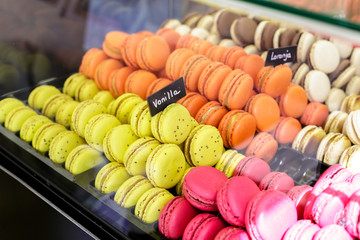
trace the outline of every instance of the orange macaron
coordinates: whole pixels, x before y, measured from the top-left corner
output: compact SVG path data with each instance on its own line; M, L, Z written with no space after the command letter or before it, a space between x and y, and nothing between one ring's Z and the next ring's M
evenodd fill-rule
M147 97L158 91L173 82L170 79L166 78L158 78L150 84L147 90L146 97Z
M209 101L209 102L202 106L195 116L195 120L200 124L212 125L213 126L217 128L221 120L228 111L226 108L217 101Z
M193 42L195 42L198 38L192 35L188 34L185 34L181 36L178 40L175 48L177 49L184 48L189 48Z
M124 85L125 92L134 93L141 97L141 98L145 100L146 98L147 90L151 84L151 83L157 79L157 76L151 72L144 70L137 70L133 72L127 77L127 78L125 82L125 87Z
M261 56L254 54L250 54L248 55L243 56L239 58L238 58L234 66L234 69L240 69L249 74L253 79L255 85L255 82L258 72L263 68L265 63L263 58Z
M213 61L216 61L221 62L221 60L224 54L228 49L227 47L223 46L214 45L207 50L206 55L207 57Z
M221 104L232 110L241 109L243 108L251 96L253 88L253 81L251 77L243 71L238 69L231 71L227 76L223 82L220 88L218 97Z
M100 90L108 90L109 88L110 76L112 72L121 68L124 66L122 62L118 60L110 58L103 61L97 66L94 78L94 80L96 84Z
M146 70L154 72L158 71L164 68L167 60L170 54L170 48L168 44L165 39L159 36L154 35L147 37L140 42L136 51L136 60L140 68Z
M245 111L249 112L255 117L256 121L256 126L259 131L269 132L273 130L279 122L280 118L280 110L278 105L276 101L270 96L264 93L260 93L251 97L246 104Z
M181 75L181 71L184 64L187 60L187 59L196 54L194 52L188 49L184 48L180 48L173 51L169 56L166 62L165 68L166 74L167 75L169 79L174 80L178 79Z
M287 144L292 143L298 133L301 131L302 127L301 123L296 118L290 117L281 117L279 122L276 127L271 133L278 142L282 144Z
M199 39L195 40L197 41L192 42L192 43L189 48L190 49L191 49L194 53L199 54L206 56L205 55L209 48L213 46L213 45L210 41Z
M240 57L244 56L248 55L247 54L242 47L236 46L235 46L227 49L224 53L220 61L227 65L231 68L234 69L236 63Z
M176 45L181 35L173 29L169 28L160 28L156 33L155 35L162 37L168 44L171 52L175 50Z
M198 89L198 84L199 78L201 74L205 67L211 63L211 61L206 57L202 55L197 55L192 56L185 61L182 68L181 72L181 76L183 76L185 85L188 90L191 91L197 91Z
M200 94L196 92L188 92L186 96L180 99L177 103L182 104L189 112L191 116L195 118L196 115L202 106L206 104L208 101L205 97Z
M273 136L266 132L259 132L253 139L249 145L246 151L246 156L254 156L260 158L264 160L268 163L272 160L276 153L278 148L278 144L276 140L275 140Z
M89 78L94 79L96 69L99 64L105 60L109 58L108 57L105 53L105 52L100 49L96 48L91 48L84 54L80 67L79 71L85 75L85 76Z
M136 53L139 45L142 40L146 38L146 34L136 33L135 33L128 35L123 41L123 43L121 49L121 54L124 61L126 65L134 69L138 69L139 67L136 56Z
M122 58L121 51L121 47L125 38L129 35L128 34L124 32L120 31L110 31L112 32L108 32L105 36L105 39L102 45L103 50L107 56L108 56L115 59L121 60Z
M258 92L265 93L269 95L274 98L279 96L286 91L291 82L292 76L292 71L287 65L283 64L275 67L271 66L265 66L258 72L255 83L255 86Z
M253 138L256 131L256 121L253 115L249 113L242 110L232 110L227 113L224 116L221 120L218 127L220 133L225 147L230 148L241 150L247 147Z
M329 111L326 105L318 102L310 102L306 107L304 112L300 119L300 122L304 125L315 125L324 127L327 118L329 114Z
M123 67L114 71L110 74L108 84L109 82L108 88L112 95L116 98L125 93L125 82L128 76L135 70L129 67Z
M203 70L199 78L198 83L198 91L208 99L212 101L214 101L218 100L219 90L222 84L225 79L231 72L232 71L230 67L220 62L212 62L206 66Z
M304 88L299 85L292 83L291 83L285 92L282 94L276 99L278 103L280 108L280 112L282 116L287 116L297 118L301 116L305 110L306 107L308 103L307 95L304 89Z

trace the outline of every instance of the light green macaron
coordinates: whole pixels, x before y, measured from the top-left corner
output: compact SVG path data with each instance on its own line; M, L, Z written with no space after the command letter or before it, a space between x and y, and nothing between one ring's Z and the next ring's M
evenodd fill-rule
M215 166L215 168L223 172L229 178L233 176L233 173L236 167L241 160L246 157L243 154L239 153L235 150L229 149L230 150L226 150L221 156L219 160Z

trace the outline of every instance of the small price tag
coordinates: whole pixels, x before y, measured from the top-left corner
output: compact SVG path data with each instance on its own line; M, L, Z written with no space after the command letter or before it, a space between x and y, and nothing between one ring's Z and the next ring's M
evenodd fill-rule
M147 98L147 100L151 116L155 115L166 108L169 105L176 102L180 99L186 96L186 91L184 82L183 77L181 77L170 84L151 95Z
M276 48L268 50L267 57L265 62L265 66L272 65L274 66L282 64L289 62L295 62L297 57L297 46L292 46L288 47Z

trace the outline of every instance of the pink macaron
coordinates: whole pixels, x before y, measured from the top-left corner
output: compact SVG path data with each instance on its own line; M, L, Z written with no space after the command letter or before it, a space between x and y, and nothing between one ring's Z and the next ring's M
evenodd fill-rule
M299 220L287 230L282 240L312 240L314 236L320 229L320 227L316 224L309 220Z
M307 202L308 198L311 193L312 189L312 187L308 185L297 185L299 186L295 186L288 191L287 195L294 201L297 211L298 215L298 219L302 219L303 217L304 208Z
M292 200L285 194L281 192L273 190L269 190L267 191L261 191L252 198L248 204L245 217L246 228L251 239L262 239L281 240L283 236L287 229L293 225L297 220L297 212L294 204Z
M342 226L334 224L321 228L316 234L315 234L312 240L327 240L331 239L342 240L353 240L353 239L346 230Z
M260 191L261 190L276 190L281 192L286 193L293 187L294 187L294 182L292 178L285 173L283 172L275 172L275 171L269 173L265 175L259 184Z
M245 229L240 228L232 226L230 226L224 228L218 232L214 240L250 240L250 236L248 234Z
M269 164L263 160L259 158L253 156L250 156L243 158L237 165L234 171L233 176L245 176L249 178L255 182L257 184L259 184L263 177L271 171Z
M304 219L313 219L312 212L312 208L316 197L328 187L332 184L339 182L345 181L352 176L352 174L350 170L346 168L339 164L336 164L331 166L325 171L323 173L319 178L315 184L311 193L308 198L307 202L304 208Z
M359 237L360 235L359 227L360 219L360 189L359 189L351 195L344 210L345 223L345 227L348 232L349 233L353 236L355 237Z
M226 227L226 223L220 218L212 214L206 213L201 213L196 216L190 221L186 227L183 235L182 240L203 240L214 239L218 232L222 229Z
M177 239L181 237L188 223L197 215L199 211L192 206L184 197L177 196L166 203L166 204L162 210L159 219L159 231L166 237L172 239Z
M342 220L342 214L346 204L351 196L356 190L352 184L344 181L344 182L333 183L322 192L318 195L314 201L311 211L312 218L319 226L324 227L328 225L334 224L338 224L338 222Z
M216 211L217 207L216 198L218 190L223 186L228 179L224 173L217 169L213 167L207 166L199 166L192 169L185 175L183 183L183 190L185 198L190 202L190 204L199 209L205 211Z
M217 194L217 203L218 209L221 215L225 221L234 226L245 227L245 213L247 205L251 198L259 192L260 190L256 183L247 177L240 176L236 176L227 180L225 184L220 188Z

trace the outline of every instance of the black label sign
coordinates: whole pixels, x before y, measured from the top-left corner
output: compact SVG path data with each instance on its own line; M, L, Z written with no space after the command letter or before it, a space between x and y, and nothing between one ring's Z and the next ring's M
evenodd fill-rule
M151 116L155 115L166 108L169 105L176 102L180 99L186 96L186 91L184 82L183 77L181 77L170 84L151 95L147 98L147 100Z
M267 57L265 62L265 66L272 65L274 66L282 64L289 62L294 62L296 61L297 53L297 46L292 46L288 47L276 48L268 50Z

